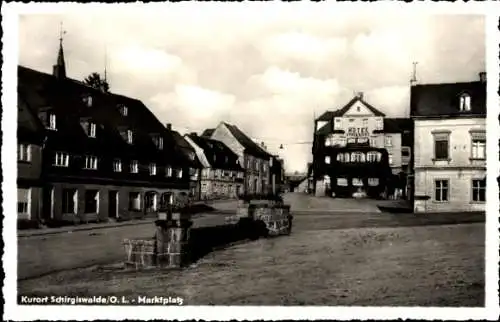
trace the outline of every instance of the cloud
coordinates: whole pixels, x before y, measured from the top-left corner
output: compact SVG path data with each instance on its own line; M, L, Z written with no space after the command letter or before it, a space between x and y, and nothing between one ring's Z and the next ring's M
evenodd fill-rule
M157 94L149 99L151 106L154 106L154 111L162 118L166 119L180 130L199 131L206 127L214 126L213 121L223 117L232 110L236 99L233 95L222 93L197 86L189 85L177 85L173 92L161 93Z
M413 61L418 61L417 75L420 82L449 82L476 79L478 72L485 69L484 17L469 15L428 15L405 13L381 13L340 11L322 6L301 6L302 10L264 10L258 5L229 4L221 11L197 2L196 6L167 4L164 10L141 6L125 9L77 11L61 15L23 15L19 27L19 60L22 65L50 73L57 54L60 20L67 31L64 42L68 75L81 80L91 72L103 72L106 49L108 58L108 75L112 91L143 100L163 123L171 123L180 130L197 131L216 126L221 120L231 122L284 156L287 171L303 170L311 154L312 116L341 107L351 99L355 91L364 91L366 100L389 116L404 116L409 114L409 84ZM278 150L279 144L284 144L285 150Z
M280 34L273 35L264 40L262 44L262 52L265 59L272 63L278 62L284 60L290 59L316 63L325 62L333 57L340 57L346 54L347 46L347 39L343 38L322 38L302 32L289 32Z

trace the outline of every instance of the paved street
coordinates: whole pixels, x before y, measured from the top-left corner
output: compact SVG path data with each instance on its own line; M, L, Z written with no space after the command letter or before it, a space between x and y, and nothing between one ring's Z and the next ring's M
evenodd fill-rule
M54 234L42 236L20 237L18 241L18 279L31 278L53 272L98 264L104 264L118 262L124 259L124 249L121 243L124 238L137 238L154 236L154 225L150 219L135 225ZM285 201L292 204L292 211L294 215L293 234L302 231L319 231L358 228L381 227L396 227L444 224L483 222L485 217L475 214L422 216L415 216L411 214L387 214L376 211L364 212L358 209L366 209L375 210L372 205L373 201L361 201L358 206L354 200L317 198L299 194L286 194ZM194 227L210 226L224 223L226 214L211 213L198 216L194 219ZM231 201L216 206L226 210L236 206L236 201ZM351 210L345 205L352 205L357 206L357 213ZM346 210L343 213L337 210L342 207ZM329 208L318 208L327 204ZM333 213L329 209L337 209ZM316 206L311 210L310 205Z

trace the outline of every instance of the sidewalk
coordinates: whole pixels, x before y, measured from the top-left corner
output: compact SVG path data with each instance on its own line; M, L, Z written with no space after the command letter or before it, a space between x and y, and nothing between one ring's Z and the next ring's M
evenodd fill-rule
M84 231L118 227L127 226L150 224L154 223L157 218L148 218L118 222L114 221L105 222L74 225L52 228L29 229L23 230L17 230L17 237L26 237L48 235L66 233L70 233L78 231ZM199 213L192 216L193 219L209 216L218 215L228 215L234 213L226 210L214 210L216 211L205 213Z

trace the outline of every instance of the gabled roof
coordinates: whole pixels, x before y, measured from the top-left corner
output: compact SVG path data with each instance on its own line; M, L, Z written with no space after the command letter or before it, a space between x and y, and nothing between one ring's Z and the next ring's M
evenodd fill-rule
M363 98L357 96L353 98L346 104L346 105L339 109L334 111L327 111L320 116L317 120L318 121L331 121L334 117L338 117L342 116L349 111L349 110L356 102L360 102L366 106L375 116L384 117L385 117L385 114L380 111L370 104L366 102Z
M413 121L409 118L384 118L384 128L383 132L386 133L402 133L405 131L412 131L413 125Z
M486 82L475 81L473 82L450 83L436 84L424 84L412 86L411 90L410 109L410 117L429 117L450 116L454 117L461 116L486 116ZM459 108L460 98L461 94L468 94L471 98L471 110L462 112Z
M228 147L224 143L220 141L204 137L199 136L194 134L189 134L188 137L197 145L202 149L205 155L207 160L210 164L211 168L217 169L221 169L239 171L244 171L238 161L238 156Z
M246 153L258 157L269 159L272 156L251 139L237 127L233 125L226 123L222 123L227 127L231 133L238 141L244 148Z
M190 160L175 151L179 147L174 137L144 104L139 100L112 93L104 93L76 80L65 78L59 79L51 75L20 66L18 66L18 90L24 101L33 108L33 112L40 118L40 112L47 108L57 116L57 131L47 131L48 137L47 146L53 149L62 149L68 152L81 153L87 153L96 152L104 155L108 154L145 161L155 162L155 160L161 160L173 165L184 165ZM80 124L83 118L95 121L101 134L94 138L89 138ZM151 134L159 135L164 139L163 150L156 149ZM123 132L128 129L133 131L134 139L132 145L126 142ZM120 114L119 107L120 103L128 108L128 114L125 118ZM87 106L82 99L89 94L92 98L92 107Z

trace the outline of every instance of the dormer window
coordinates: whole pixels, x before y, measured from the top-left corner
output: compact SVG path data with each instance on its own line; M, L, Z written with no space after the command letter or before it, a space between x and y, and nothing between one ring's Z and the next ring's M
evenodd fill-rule
M160 150L163 150L163 137L162 137L159 135L154 135L153 138L154 143L156 147Z
M468 94L465 93L460 96L460 103L459 101L460 107L459 105L460 111L470 111L471 109L471 98L469 94Z
M122 105L120 105L120 112L122 116L127 116L128 114L128 108L126 106Z
M49 113L49 119L48 128L51 130L55 130L57 129L56 124L56 115L52 113Z
M127 130L127 142L130 144L134 143L133 142L133 132L131 130Z
M87 106L88 107L92 107L92 96L88 95L84 96L82 100L83 100L83 101Z
M88 125L87 133L89 137L94 138L96 137L96 124L91 122L89 122Z

